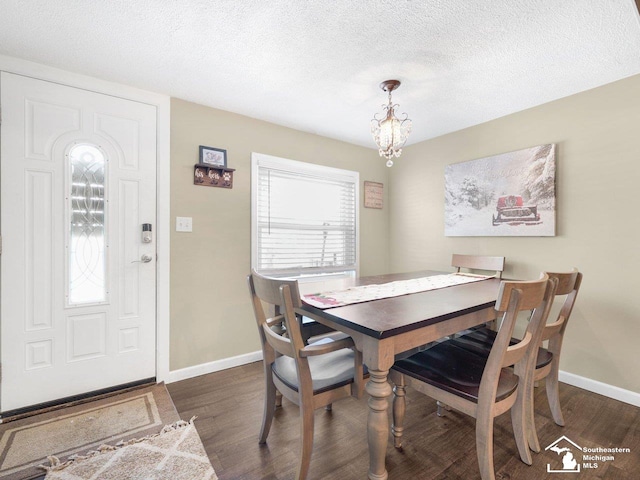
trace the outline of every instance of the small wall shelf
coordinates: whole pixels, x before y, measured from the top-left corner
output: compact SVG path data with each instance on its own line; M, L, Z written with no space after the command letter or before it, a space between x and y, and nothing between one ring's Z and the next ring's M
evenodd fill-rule
M233 186L233 173L235 169L217 166L202 164L194 164L194 185L227 188L231 189Z

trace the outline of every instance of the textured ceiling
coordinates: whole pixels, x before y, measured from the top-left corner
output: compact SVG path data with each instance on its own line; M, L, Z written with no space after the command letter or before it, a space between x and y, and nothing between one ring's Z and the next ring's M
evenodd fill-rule
M18 57L176 97L373 148L368 121L387 99L378 86L383 79L396 78L403 82L393 99L414 121L409 144L454 131L640 73L640 19L634 0L365 0L259 0L120 0L98 1L76 0L0 0L0 54Z

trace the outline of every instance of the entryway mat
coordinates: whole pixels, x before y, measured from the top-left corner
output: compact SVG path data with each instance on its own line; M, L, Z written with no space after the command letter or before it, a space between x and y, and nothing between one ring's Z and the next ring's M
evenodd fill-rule
M38 465L45 464L49 455L54 455L63 461L74 455L79 455L95 449L101 445L141 437L155 433L164 426L178 421L179 417L165 385L161 383L94 401L36 415L0 425L0 478L7 480L23 480L40 477L45 473Z

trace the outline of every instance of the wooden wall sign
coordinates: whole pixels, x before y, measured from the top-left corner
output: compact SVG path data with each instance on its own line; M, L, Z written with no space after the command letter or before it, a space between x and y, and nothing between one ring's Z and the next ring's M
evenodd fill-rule
M364 206L368 208L383 209L383 184L376 182L364 181Z

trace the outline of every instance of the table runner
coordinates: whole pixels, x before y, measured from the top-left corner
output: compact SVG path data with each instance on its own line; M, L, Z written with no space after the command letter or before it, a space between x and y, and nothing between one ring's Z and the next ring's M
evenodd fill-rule
M344 290L330 291L313 294L302 295L302 300L307 304L320 309L324 309L404 295L437 289L494 278L493 276L486 276L463 273L452 273L391 282L383 284L375 284L352 287Z

